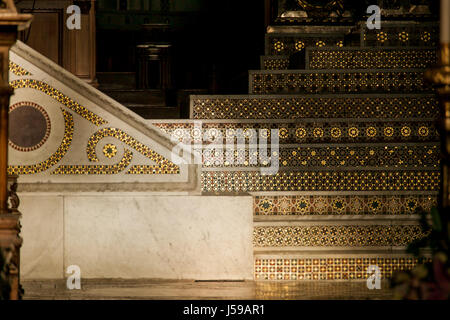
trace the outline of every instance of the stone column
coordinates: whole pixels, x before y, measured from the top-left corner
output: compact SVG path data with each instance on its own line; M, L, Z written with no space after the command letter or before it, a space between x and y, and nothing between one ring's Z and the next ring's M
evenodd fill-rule
M446 233L449 221L450 205L450 0L441 0L440 13L440 49L438 55L438 65L425 73L425 77L436 85L440 101L440 111L439 128L441 140L441 183L439 203L443 228Z
M13 91L8 82L9 78L9 53L10 47L16 42L18 31L27 28L33 16L26 14L18 14L14 4L13 0L0 0L0 253L3 255L6 262L4 268L0 272L5 281L10 284L10 296L5 298L16 300L21 298L20 277L20 248L23 240L19 237L20 229L20 213L9 205L8 200L11 194L8 181L7 169L8 161L8 124L9 98Z

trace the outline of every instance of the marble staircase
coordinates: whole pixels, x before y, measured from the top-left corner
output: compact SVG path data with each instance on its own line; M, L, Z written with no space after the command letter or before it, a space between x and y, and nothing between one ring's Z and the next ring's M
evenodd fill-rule
M254 150L249 147L244 151L233 153L234 162L204 161L202 171L202 189L204 194L225 195L247 193L253 195L254 221L254 276L256 280L366 280L368 265L378 265L383 278L389 278L395 270L410 268L419 261L406 253L406 245L426 234L418 224L420 210L430 210L436 203L439 181L439 139L435 124L438 113L438 103L430 86L423 81L423 71L436 62L435 23L393 22L377 33L359 24L360 43L347 45L345 34L313 34L291 28L278 33L270 28L266 38L266 53L261 59L261 70L249 70L249 95L211 96L191 96L191 121L160 121L153 124L180 140L202 136L231 137L242 129L249 142L252 134L269 139L277 128L279 136L279 152L271 145L272 156L278 157L280 171L271 175L261 174L260 168L271 164L255 164L251 161ZM293 59L304 59L305 70L288 70Z

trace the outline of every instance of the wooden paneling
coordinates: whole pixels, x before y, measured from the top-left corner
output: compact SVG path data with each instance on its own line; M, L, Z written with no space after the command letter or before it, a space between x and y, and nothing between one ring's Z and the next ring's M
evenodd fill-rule
M66 12L67 7L73 3L73 1L64 0L60 1L48 1L36 0L34 8L32 2L26 1L18 4L21 12L32 13L34 17L29 34L28 31L22 32L20 37L25 43L79 77L92 85L96 85L96 48L95 7L95 0L91 0L90 10L81 15L81 30L69 30L66 26L66 21L69 16Z
M62 10L56 9L52 10L35 10L33 13L33 21L30 29L23 32L21 38L22 41L26 41L27 44L42 54L59 64L62 64L63 60L62 49L63 45L62 40ZM23 13L31 13L27 10L24 10Z

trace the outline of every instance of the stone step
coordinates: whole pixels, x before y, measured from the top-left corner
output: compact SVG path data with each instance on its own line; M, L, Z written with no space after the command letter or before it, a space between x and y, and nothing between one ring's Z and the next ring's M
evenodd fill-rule
M423 210L429 212L431 208L437 205L437 192L425 194L424 192L416 192L405 194L398 193L370 194L345 194L329 192L325 193L319 193L315 193L297 194L285 193L281 195L254 195L253 200L254 222L270 221L299 220L303 221L308 220L340 220L357 219L361 220L368 219L381 218L392 219L396 217L404 218L415 217L417 213Z
M407 118L435 118L439 115L438 100L434 94L347 94L295 95L191 95L190 119L273 119L334 118L346 119L351 118L379 118L384 119Z
M374 47L397 46L412 46L421 47L437 46L439 43L439 27L438 23L434 22L397 21L382 21L381 29L373 29L371 30L367 28L366 22L360 22L361 38L361 46Z
M338 170L371 170L382 169L387 171L403 169L414 170L438 170L440 162L440 146L439 142L425 143L403 143L329 144L280 144L278 153L278 166L281 171L309 171ZM263 164L259 158L258 146L240 145L223 146L221 151L217 150L215 155L211 155L210 151L205 145L202 150L203 158L202 166L204 171L213 170L223 170L223 168L231 168L235 170L251 170L252 168L269 167L271 163Z
M411 270L417 263L431 261L431 258L423 258L422 261L403 251L388 252L384 251L377 252L373 251L365 252L341 252L337 250L314 252L309 252L301 251L281 253L261 253L255 252L254 257L254 274L255 280L281 281L286 280L327 280L331 281L340 280L366 280L370 274L367 271L370 264L379 267L381 279L386 279L391 278L393 272L401 270Z
M330 192L368 192L372 193L383 192L435 192L439 190L440 171L423 170L417 171L400 170L392 171L378 170L364 171L360 170L346 171L290 172L279 171L275 174L264 174L259 171L208 171L202 170L201 179L202 191L206 193L214 193L218 194L246 192L252 193L271 192L311 192L315 191Z
M289 68L289 56L280 56L266 55L260 57L260 61L261 69L264 70L285 70Z
M253 70L249 71L249 94L300 94L323 93L371 93L375 92L384 93L409 93L432 92L432 86L424 80L423 69L405 70L361 70L317 70L313 71L305 70Z
M176 139L193 141L203 137L205 141L215 139L220 136L224 139L229 137L236 141L235 137L241 130L245 137L245 143L251 143L250 138L258 136L259 141L266 136L267 143L271 143L270 134L271 130L278 130L280 144L304 144L327 143L338 145L344 143L397 143L420 142L438 142L439 138L434 118L402 118L381 120L377 119L307 119L293 120L197 120L184 121L170 120L157 120L149 122L167 134Z
M306 68L315 70L352 69L396 69L427 68L437 63L437 51L435 47L376 47L372 48L366 47L327 48L306 48Z

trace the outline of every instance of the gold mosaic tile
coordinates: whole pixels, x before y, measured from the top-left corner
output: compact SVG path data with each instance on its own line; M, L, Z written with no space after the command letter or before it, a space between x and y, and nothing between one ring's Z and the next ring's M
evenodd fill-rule
M44 93L62 104L79 115L85 119L98 126L99 126L108 122L94 113L90 111L85 107L81 105L54 88L44 82L38 80L28 79L22 79L18 80L10 81L10 85L15 89L24 88L30 88L38 90Z
M373 92L397 92L408 93L433 92L430 84L424 82L423 72L415 71L388 71L340 72L315 73L295 72L290 72L271 74L263 71L258 73L254 72L250 74L251 94L262 94L321 93L350 93Z
M31 75L31 73L23 68L17 64L11 61L9 61L9 70L14 74L18 76Z
M23 175L34 174L42 172L47 170L51 167L57 164L65 155L69 149L72 142L74 130L74 125L73 116L68 112L62 109L61 110L64 116L65 126L65 130L63 139L60 145L54 154L44 161L34 165L16 165L8 166L8 174L14 174Z
M62 165L57 168L52 174L59 175L102 175L117 174L123 171L130 165L133 155L130 150L125 150L124 155L119 163L112 165Z
M426 68L436 64L437 60L436 49L394 49L372 50L368 49L354 50L327 50L311 49L309 52L309 69L369 69L373 68L378 69L409 68Z
M237 192L260 191L437 191L439 187L440 175L438 171L349 171L291 172L279 172L273 175L263 175L258 171L208 171L201 174L202 190L205 192Z
M331 257L315 258L283 258L279 257L267 258L256 258L254 261L254 276L255 280L365 280L371 275L367 273L368 265L376 265L380 270L381 279L391 279L393 272L412 269L419 263L431 262L431 258L414 258L410 256L374 257L362 257L342 258Z
M437 118L439 112L437 99L433 96L391 97L354 97L350 98L346 97L283 97L269 98L262 96L255 98L228 97L216 98L206 96L192 99L193 119L290 119L313 118L372 118L383 119L416 118Z
M312 215L408 215L417 213L417 210L423 210L429 212L431 208L437 205L437 197L434 195L385 195L369 196L365 195L357 196L352 195L332 196L288 196L257 196L253 197L253 205L254 215L261 216L295 215L303 216Z
M424 237L428 234L423 231L419 225L319 225L315 226L264 226L254 227L253 240L253 245L256 247L351 247L382 246L405 246L414 241Z

